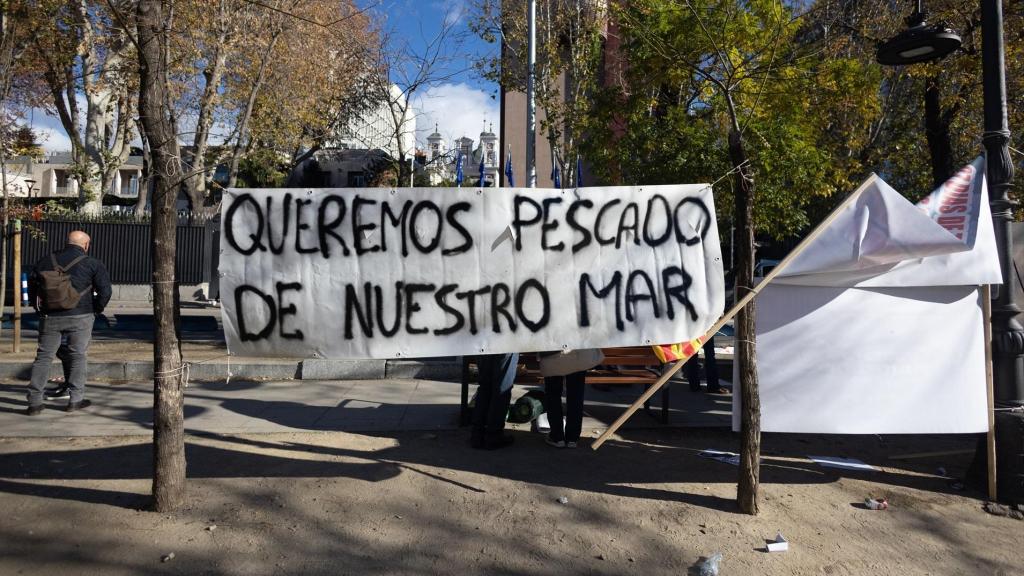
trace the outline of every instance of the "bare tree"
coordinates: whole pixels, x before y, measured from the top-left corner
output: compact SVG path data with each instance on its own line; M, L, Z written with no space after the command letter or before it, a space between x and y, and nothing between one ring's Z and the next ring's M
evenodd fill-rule
M417 114L413 107L413 102L432 87L451 81L472 68L462 52L465 35L456 28L461 13L450 11L445 13L438 31L425 41L423 47L415 47L406 37L393 34L383 35L370 61L372 65L365 73L372 101L378 106L380 118L366 117L351 127L352 136L370 148L387 148L395 164L399 182L404 184L411 181L413 170L410 162L413 158L416 146L415 129Z
M135 133L135 69L132 44L128 40L131 22L114 18L114 14L128 12L133 0L112 0L108 2L94 2L90 0L69 0L56 4L51 10L35 9L33 17L37 33L32 35L37 57L45 63L45 80L52 96L51 109L55 111L72 143L72 153L79 190L81 209L88 213L98 213L102 204L102 195L108 191L117 171L129 154L131 141ZM84 125L78 100L79 95L85 100Z
M2 190L2 226L0 230L0 311L4 310L7 281L7 244L10 224L9 220L10 212L9 193L8 152L15 119L15 115L10 106L11 94L17 73L16 64L29 42L29 32L24 17L24 6L11 2L4 2L0 7L0 183ZM18 290L14 290L16 299ZM16 286L19 279L14 279Z

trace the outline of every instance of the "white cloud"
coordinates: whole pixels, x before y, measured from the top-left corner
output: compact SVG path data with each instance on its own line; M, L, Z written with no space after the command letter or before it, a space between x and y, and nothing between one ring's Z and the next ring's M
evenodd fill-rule
M422 147L427 136L434 132L436 122L440 132L449 143L456 138L467 136L477 141L486 121L489 130L493 123L493 131L498 135L500 126L499 103L489 93L472 87L464 83L452 83L432 87L418 97L414 97L413 107L416 111L417 142Z
M71 149L71 141L59 120L44 114L41 114L34 117L35 122L33 128L39 143L46 152L69 152Z

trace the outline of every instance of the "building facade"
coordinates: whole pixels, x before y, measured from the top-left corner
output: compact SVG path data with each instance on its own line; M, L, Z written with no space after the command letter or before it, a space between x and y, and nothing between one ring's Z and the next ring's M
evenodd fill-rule
M484 167L483 187L494 187L500 184L501 151L500 140L491 127L486 127L479 135L478 142L466 136L455 139L450 146L435 125L435 132L427 137L427 149L425 155L425 164L418 169L425 171L431 186L437 186L456 180L456 168L458 157L462 157L463 184L469 186L480 186L480 165L482 159Z
M48 199L53 198L78 198L80 185L74 174L74 166L70 153L62 152L55 152L38 158L23 156L17 157L7 162L7 172L8 192L11 197ZM139 187L142 180L142 168L143 160L141 156L131 156L118 168L108 190L103 193L123 198L138 198Z

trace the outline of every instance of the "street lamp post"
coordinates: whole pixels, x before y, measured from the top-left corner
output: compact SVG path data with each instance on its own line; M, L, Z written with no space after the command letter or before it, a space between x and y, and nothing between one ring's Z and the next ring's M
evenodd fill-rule
M1002 6L1001 0L981 0L982 57L984 121L983 143L986 151L986 176L999 259L1004 283L996 288L992 311L993 360L995 412L997 481L1000 500L1024 504L1024 362L1024 328L1015 317L1021 312L1016 303L1010 280L1016 277L1013 259L1013 243L1010 228L1015 203L1008 196L1013 176L1013 167L1009 152L1010 133L1008 124L1005 76ZM879 46L876 59L883 65L904 65L941 58L960 46L960 38L944 25L928 26L922 3L918 0L914 14L907 19L909 29ZM973 468L977 471L985 470L985 450L979 449Z
M986 151L987 180L1000 264L1004 283L997 291L992 310L994 397L997 410L995 417L997 456L997 483L1001 500L1024 504L1024 412L1019 411L1024 405L1024 328L1015 317L1021 312L1015 301L1011 280L1016 277L1013 259L1013 240L1010 230L1014 203L1008 195L1013 177L1013 166L1009 153L1010 132L1008 123L1005 75L1002 6L1001 0L981 0L982 26L982 52L984 107L984 130L983 141Z
M36 181L33 179L25 179L25 183L26 183L28 187L27 194L27 200L31 200L32 196L32 192Z

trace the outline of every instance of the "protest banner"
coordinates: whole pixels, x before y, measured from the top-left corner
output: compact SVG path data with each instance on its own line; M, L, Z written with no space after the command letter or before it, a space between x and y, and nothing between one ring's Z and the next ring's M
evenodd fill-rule
M228 190L223 201L220 269L225 332L233 355L339 358L421 357L640 345L689 340L700 335L722 314L724 299L722 262L712 194L707 185L564 189L488 189L465 188Z

